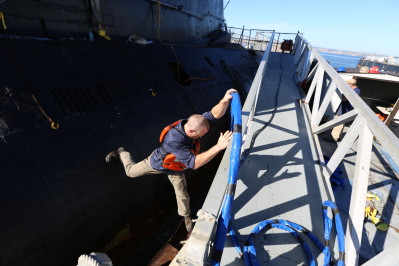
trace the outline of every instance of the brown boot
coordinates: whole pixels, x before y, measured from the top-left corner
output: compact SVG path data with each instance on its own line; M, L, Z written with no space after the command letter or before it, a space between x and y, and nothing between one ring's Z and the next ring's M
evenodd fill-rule
M117 150L113 151L112 151L106 155L105 160L106 163L110 163L114 162L118 160L120 160L120 153L124 151L125 151L124 147L119 147Z
M192 219L188 216L183 218L185 219L184 220L187 232L191 232L193 229L193 224Z

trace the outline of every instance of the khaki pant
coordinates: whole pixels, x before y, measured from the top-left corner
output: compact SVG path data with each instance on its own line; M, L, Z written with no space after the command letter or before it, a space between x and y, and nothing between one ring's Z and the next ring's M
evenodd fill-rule
M187 185L185 177L184 172L176 172L176 174L169 174L168 177L173 186L175 193L177 202L178 210L178 215L185 217L190 216L190 199L187 190ZM132 178L134 178L146 175L159 174L163 174L163 172L153 169L150 164L150 159L151 155L137 164L132 159L129 152L124 151L120 153L120 157L122 162L124 166L126 175Z
M331 134L332 138L337 141L341 139L342 133L345 125L343 124L337 126L332 129Z
M335 140L337 141L340 140L342 135L345 124L341 124L336 126L332 129L331 133L331 137ZM338 117L339 116L335 116L334 118Z

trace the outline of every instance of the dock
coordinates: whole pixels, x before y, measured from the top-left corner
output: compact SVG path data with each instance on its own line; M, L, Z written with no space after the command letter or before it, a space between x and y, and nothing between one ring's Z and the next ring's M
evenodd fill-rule
M293 53L279 53L266 50L250 92L242 109L243 125L243 144L241 152L242 159L237 181L230 224L235 232L239 248L243 250L253 229L262 221L279 219L291 221L308 229L325 245L324 238L325 229L322 208L325 201L338 202L335 215L329 208L328 215L333 220L331 238L327 244L331 249L331 258L345 260L347 265L357 265L371 259L388 262L391 258L383 255L391 250L399 240L397 207L397 188L389 189L399 184L397 178L373 141L378 139L383 150L395 164L399 161L399 140L371 111L336 72L320 57L302 37L298 35ZM204 203L191 236L171 265L205 265L210 263L218 265L246 265L231 237L227 237L223 253L215 255L213 248L216 227L226 189L231 146L226 151L207 197ZM309 265L309 255L298 240L288 232L277 228L269 228L252 237L259 265ZM373 228L364 226L364 213L369 186L373 188L388 187L385 203L390 206L389 224L394 226L382 235ZM334 98L341 93L345 95L355 109L337 118L330 115L330 119L325 120L334 110ZM345 253L339 251L337 235L334 224L334 217L339 210L345 232ZM323 137L334 127L344 123L346 129L342 141L335 143L324 141ZM343 177L347 186L335 187L340 198L336 200L330 178L340 167L344 167ZM324 254L304 233L299 234L308 245L318 266L323 264ZM301 82L308 83L307 93L299 86ZM369 240L367 230L374 230L373 239ZM369 247L374 244L381 246L379 251ZM370 183L376 175L379 181ZM375 242L378 234L381 242ZM387 198L394 196L390 202Z

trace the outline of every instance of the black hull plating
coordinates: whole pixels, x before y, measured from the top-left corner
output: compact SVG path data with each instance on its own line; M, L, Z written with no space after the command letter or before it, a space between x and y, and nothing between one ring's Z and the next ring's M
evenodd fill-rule
M244 99L256 70L260 57L237 46L233 49L189 46L137 45L112 42L69 42L0 40L1 61L0 84L0 128L1 210L0 265L74 265L81 254L115 248L119 244L110 243L116 233L129 223L128 239L148 237L144 230L154 229L154 216L162 217L170 202L175 204L172 188L164 176L144 177L133 180L125 177L121 164L109 165L104 164L104 154L122 145L132 152L136 161L145 158L157 146L159 133L165 125L178 119L209 110L224 94L227 88L236 87ZM229 117L225 120L218 122L201 143L205 149L217 141L218 132L227 128ZM43 112L60 124L59 129L53 130ZM197 182L190 172L188 182ZM137 239L131 246L136 246L141 239ZM32 93L38 101L33 100Z
M189 41L201 39L209 35L216 30L223 30L225 25L223 14L223 0L190 1L172 0L165 1L143 0L104 0L100 1L94 0L71 0L67 1L57 0L40 1L22 0L15 1L4 0L0 2L0 10L4 15L8 34L20 36L34 36L54 39L63 38L88 38L90 32L99 39L100 26L113 39L127 40L129 35L138 35L148 39L178 41ZM0 34L4 34L2 22L0 24Z

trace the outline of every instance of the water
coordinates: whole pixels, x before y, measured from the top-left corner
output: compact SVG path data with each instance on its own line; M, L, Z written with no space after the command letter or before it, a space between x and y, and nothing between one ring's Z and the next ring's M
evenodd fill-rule
M339 54L325 53L319 53L325 58L327 62L328 61L333 68L341 67L352 68L356 68L357 65L361 57L352 56Z

